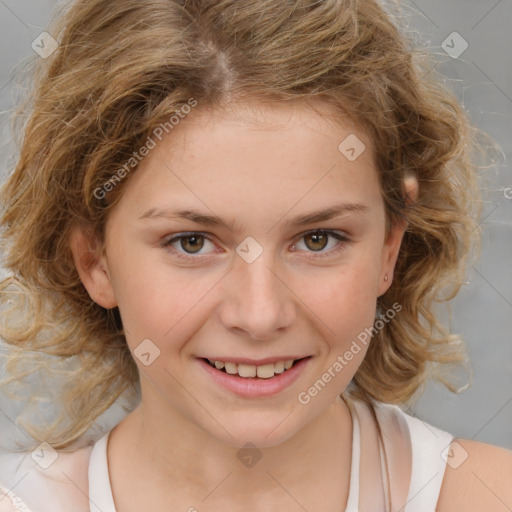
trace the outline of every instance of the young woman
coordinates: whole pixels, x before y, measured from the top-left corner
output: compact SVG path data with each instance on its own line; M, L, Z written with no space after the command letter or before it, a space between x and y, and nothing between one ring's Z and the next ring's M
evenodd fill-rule
M432 78L423 75L425 61L417 58L391 17L376 1L249 1L91 0L73 3L49 29L59 47L39 65L18 165L3 188L5 265L13 275L1 284L5 319L1 335L12 348L7 363L15 385L27 366L51 374L56 365L65 380L57 401L63 412L52 425L26 426L35 444L0 458L0 480L7 504L16 510L129 512L142 510L211 511L397 511L510 510L512 454L505 449L458 438L407 414L399 407L416 397L434 369L464 361L463 345L445 331L433 311L433 302L449 289L453 297L458 290L475 227L470 219L478 196L471 152L474 134L456 100ZM125 391L135 402L119 425L91 441L83 435Z

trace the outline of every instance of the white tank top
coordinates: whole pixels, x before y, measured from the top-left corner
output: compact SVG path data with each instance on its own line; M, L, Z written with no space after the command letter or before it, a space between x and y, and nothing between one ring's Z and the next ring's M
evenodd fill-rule
M381 440L370 406L360 401L345 399L351 413L353 430L349 494L345 512L358 512L363 505L365 509L387 511L390 498L395 510L399 504L404 512L435 512L446 466L443 454L453 439L452 435L404 412L396 405L375 403L375 412L382 435ZM35 463L30 454L10 453L0 454L0 512L5 510L28 512L116 512L110 482L107 459L107 443L110 432L106 432L95 444L71 453L59 452L59 458L50 468L43 470ZM375 453L380 453L380 464L375 463ZM389 471L389 483L387 477L386 466Z

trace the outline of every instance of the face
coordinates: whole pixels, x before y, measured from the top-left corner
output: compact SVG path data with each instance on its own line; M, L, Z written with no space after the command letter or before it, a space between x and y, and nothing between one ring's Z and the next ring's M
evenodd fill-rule
M363 359L369 345L362 342L362 333L374 324L376 299L389 288L403 230L397 225L386 235L384 205L373 160L371 141L347 120L337 124L306 106L263 107L253 103L229 112L211 112L198 108L150 151L126 185L123 195L107 220L105 252L94 267L80 268L80 235L74 235L72 245L80 275L92 298L104 307L119 307L129 347L140 370L144 416L211 436L231 446L242 446L249 440L262 447L279 444L322 415L348 385ZM354 161L352 151L337 147L349 136L358 138L366 148ZM208 360L217 362L221 369L214 368Z

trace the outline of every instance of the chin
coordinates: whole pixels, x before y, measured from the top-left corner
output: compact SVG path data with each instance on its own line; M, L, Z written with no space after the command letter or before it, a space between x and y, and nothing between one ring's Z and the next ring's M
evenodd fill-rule
M249 443L260 448L269 448L283 444L295 434L300 428L292 418L292 414L285 412L281 409L272 413L267 412L263 414L251 414L246 411L240 413L240 416L233 418L224 417L221 423L221 428L218 424L214 431L207 429L211 436L217 438L219 442L235 448L244 448Z

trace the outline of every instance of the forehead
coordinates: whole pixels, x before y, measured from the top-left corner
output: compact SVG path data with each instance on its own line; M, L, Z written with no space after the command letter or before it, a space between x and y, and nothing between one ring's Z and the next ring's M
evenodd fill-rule
M247 103L222 109L201 109L201 104L161 139L145 158L131 177L120 203L128 202L134 214L142 215L148 208L163 206L176 201L218 213L235 208L241 214L254 214L272 206L285 210L300 202L306 210L308 205L332 202L359 202L376 200L379 196L379 188L374 166L373 149L370 139L347 116L343 116L328 105L310 102L290 105L286 104L265 105L260 103ZM356 153L356 159L345 150L353 148Z
M347 115L324 101L316 100L295 101L288 103L264 103L255 99L241 103L228 104L217 108L197 108L180 122L170 133L164 135L168 149L173 145L176 150L182 143L182 150L186 150L186 142L203 137L209 138L213 135L229 134L233 143L248 137L263 140L269 146L277 146L285 140L292 146L294 142L297 150L300 143L304 139L312 141L305 147L299 148L303 151L317 143L319 138L324 138L326 143L337 149L339 143L348 135L355 135L364 143L370 154L374 151L372 145L366 133ZM227 145L231 140L225 140ZM254 147L254 143L248 145Z

